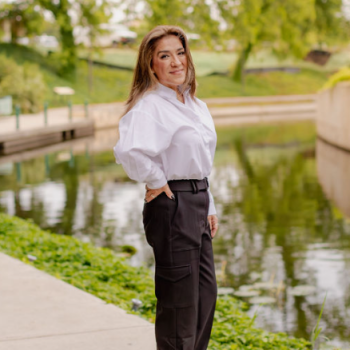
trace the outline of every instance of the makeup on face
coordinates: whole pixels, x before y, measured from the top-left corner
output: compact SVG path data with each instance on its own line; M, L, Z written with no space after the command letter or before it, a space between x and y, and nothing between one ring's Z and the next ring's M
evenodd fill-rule
M186 78L187 70L187 58L186 53L179 38L173 35L169 35L159 40L155 49L152 61L152 69L160 83L172 89L176 90L179 85L183 84Z

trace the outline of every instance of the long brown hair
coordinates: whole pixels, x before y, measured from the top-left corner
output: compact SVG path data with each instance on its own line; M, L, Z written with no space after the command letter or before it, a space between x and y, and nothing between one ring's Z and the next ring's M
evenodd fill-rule
M176 26L161 25L154 28L144 37L140 46L138 56L136 67L134 72L133 81L130 93L126 103L126 108L124 115L133 107L146 91L154 89L158 81L151 70L152 62L152 58L158 41L166 36L173 35L179 38L184 48L187 59L187 70L185 82L181 85L181 89L180 93L182 93L190 86L189 94L193 99L196 91L196 87L195 70L191 54L189 48L188 41L184 31L180 27Z

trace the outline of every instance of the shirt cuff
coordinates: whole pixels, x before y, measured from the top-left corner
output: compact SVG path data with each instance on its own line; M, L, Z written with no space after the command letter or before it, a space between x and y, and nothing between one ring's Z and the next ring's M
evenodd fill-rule
M211 215L215 215L217 214L215 206L213 197L208 187L209 201L209 205L208 216Z
M167 184L167 180L164 175L161 179L145 183L149 189L158 189L166 185Z

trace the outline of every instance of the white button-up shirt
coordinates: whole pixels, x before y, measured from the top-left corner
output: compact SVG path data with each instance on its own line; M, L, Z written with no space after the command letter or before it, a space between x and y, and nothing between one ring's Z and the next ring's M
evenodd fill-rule
M130 178L139 182L145 182L150 189L162 188L169 180L192 179L202 179L209 176L212 168L217 138L212 117L205 103L197 98L193 101L187 90L184 94L185 103L180 102L177 98L175 91L159 83L156 90L148 91L128 113L123 116L119 124L119 140L114 148L114 153L117 163L122 165L127 174ZM208 188L210 201L208 215L216 214L213 198Z

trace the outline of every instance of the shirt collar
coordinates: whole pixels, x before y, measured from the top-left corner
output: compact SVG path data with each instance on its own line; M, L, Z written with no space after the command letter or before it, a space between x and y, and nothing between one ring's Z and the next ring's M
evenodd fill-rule
M158 82L156 89L154 91L161 96L167 99L177 99L177 96L176 91ZM187 96L189 92L190 88L189 86L185 91L183 96Z

